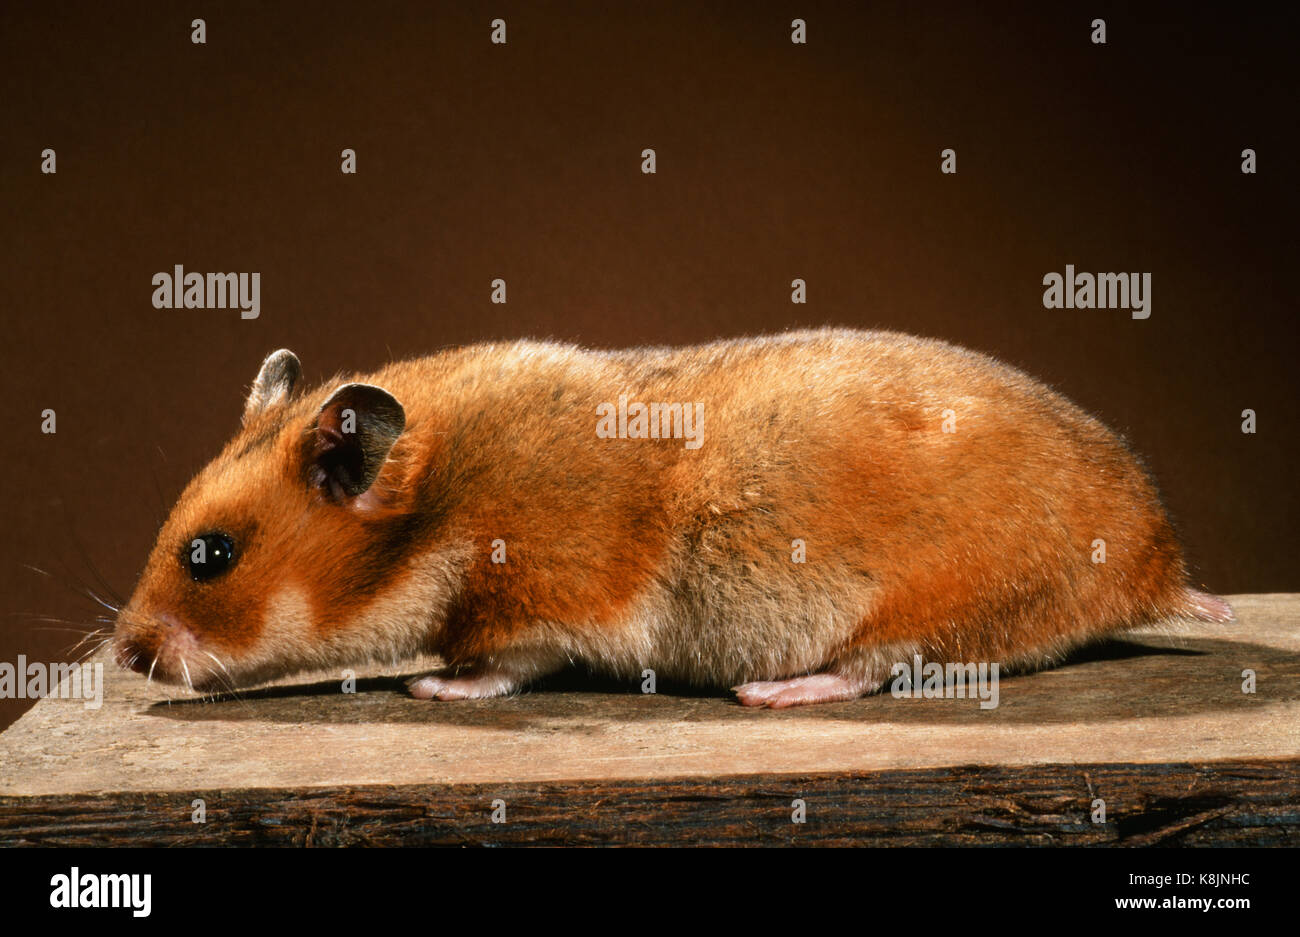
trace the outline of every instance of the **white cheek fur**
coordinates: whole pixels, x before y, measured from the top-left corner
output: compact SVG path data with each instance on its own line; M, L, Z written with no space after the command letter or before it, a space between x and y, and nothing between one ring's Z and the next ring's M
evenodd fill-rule
M444 621L449 606L458 591L470 550L468 544L442 548L409 560L409 574L381 594L349 621L330 621L326 629L313 619L308 593L298 584L285 585L268 599L262 631L256 645L227 663L240 684L259 682L297 671L355 665L367 661L395 662L427 648Z

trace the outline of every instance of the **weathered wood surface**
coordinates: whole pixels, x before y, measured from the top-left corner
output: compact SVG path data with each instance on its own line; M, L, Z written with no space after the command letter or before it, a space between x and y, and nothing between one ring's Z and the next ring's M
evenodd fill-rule
M128 841L132 846L278 846L681 845L737 846L1100 845L1300 845L1300 762L1221 762L1213 765L1102 765L946 768L854 774L780 775L650 781L388 786L286 790L203 791L207 822L193 823L193 796L176 793L0 798L0 842L9 845L108 846ZM1105 823L1093 822L1096 799L1105 801ZM795 799L804 801L804 823L793 822Z
M1057 670L1001 679L999 707L982 711L976 699L896 699L887 694L847 703L774 712L741 708L726 694L687 694L661 684L655 696L570 674L518 698L437 704L407 698L399 677L422 669L419 663L363 673L356 693L342 694L339 675L314 677L217 701L172 700L138 676L106 667L106 699L98 711L74 701L46 699L0 736L0 842L308 842L312 843L633 842L1296 842L1300 732L1300 595L1233 596L1239 621L1225 625L1195 623L1133 635L1085 652ZM1089 822L1090 791L1106 800L1110 824ZM200 796L207 802L208 823L190 823L190 802ZM791 801L808 799L808 823L790 824ZM488 803L505 799L508 823L491 824ZM1244 669L1257 672L1257 693L1242 693Z

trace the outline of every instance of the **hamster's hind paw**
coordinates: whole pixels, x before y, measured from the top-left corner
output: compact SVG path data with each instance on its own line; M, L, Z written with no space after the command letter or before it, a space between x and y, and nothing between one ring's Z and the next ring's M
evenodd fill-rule
M413 678L406 683L410 694L417 699L459 700L488 698L509 695L517 688L517 682L507 674L496 672L483 672L452 676L435 672Z
M829 673L821 673L786 680L748 683L732 688L742 705L753 707L784 708L797 705L852 700L862 695L868 687L867 682Z

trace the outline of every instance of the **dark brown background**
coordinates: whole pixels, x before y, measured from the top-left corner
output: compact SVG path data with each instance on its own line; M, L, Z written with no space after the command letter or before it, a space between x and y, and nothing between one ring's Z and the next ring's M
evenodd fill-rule
M2 473L7 534L0 548L0 660L57 658L76 638L27 614L85 621L93 606L20 564L91 582L89 562L120 592L129 593L167 502L236 427L243 392L267 350L292 346L312 379L448 345L495 337L550 336L603 346L700 340L824 323L898 328L987 350L1046 380L1129 436L1159 478L1200 580L1218 592L1295 590L1295 335L1296 83L1292 65L1297 24L1235 5L1204 13L1178 5L1044 4L594 4L258 3L166 4L4 4L0 25L6 436ZM1134 322L1126 311L1044 310L1041 278L1069 262L1086 271L1151 271L1153 316ZM152 309L150 278L180 262L190 271L260 271L262 317L242 322L235 311ZM489 21L507 18L509 44L489 45ZM807 46L788 42L792 16L809 21ZM1259 175L1238 172L1243 147L1259 151ZM189 19L207 18L208 44L191 45ZM1108 18L1108 45L1088 41L1093 17ZM808 280L809 305L789 303L792 278ZM358 151L358 176L338 172L343 147ZM508 280L509 304L489 303L490 280ZM938 172L943 147L958 150L958 175ZM39 174L42 148L57 149L58 175ZM639 152L657 148L658 175L641 175ZM1259 435L1239 432L1244 407L1259 411ZM58 410L58 435L38 432L43 408ZM0 726L24 707L0 700Z

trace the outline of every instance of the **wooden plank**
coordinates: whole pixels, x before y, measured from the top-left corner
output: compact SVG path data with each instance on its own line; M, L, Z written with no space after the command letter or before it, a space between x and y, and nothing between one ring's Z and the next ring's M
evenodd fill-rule
M1135 845L1300 845L1300 761L1218 763L1211 765L1053 765L1016 768L976 766L852 775L778 775L651 781L404 786L203 792L207 822L194 824L192 795L136 793L0 799L0 843L10 845L105 846L128 840L138 846L232 845L269 846L508 845L708 845L712 846ZM1096 799L1106 801L1106 823L1093 822ZM793 822L795 799L804 801L804 823ZM504 807L503 822L492 822L495 807Z
M165 690L107 666L104 706L88 711L79 701L46 699L0 736L0 841L15 842L290 842L517 842L668 842L683 837L702 842L1154 842L1294 842L1300 731L1300 595L1232 596L1239 621L1145 631L1082 653L1059 669L1001 680L997 709L981 709L976 699L897 699L887 694L846 703L774 712L741 708L728 695L661 686L658 695L569 674L520 697L436 704L405 697L400 678L421 666L363 672L357 693L342 693L338 675L321 675L216 701L166 700ZM1099 829L1087 821L1085 776L1113 786L1112 823ZM833 806L796 830L786 829L795 787ZM492 793L507 800L510 823L478 829ZM209 802L209 823L195 829L188 804L198 796ZM1257 692L1242 693L1242 670L1256 672Z

